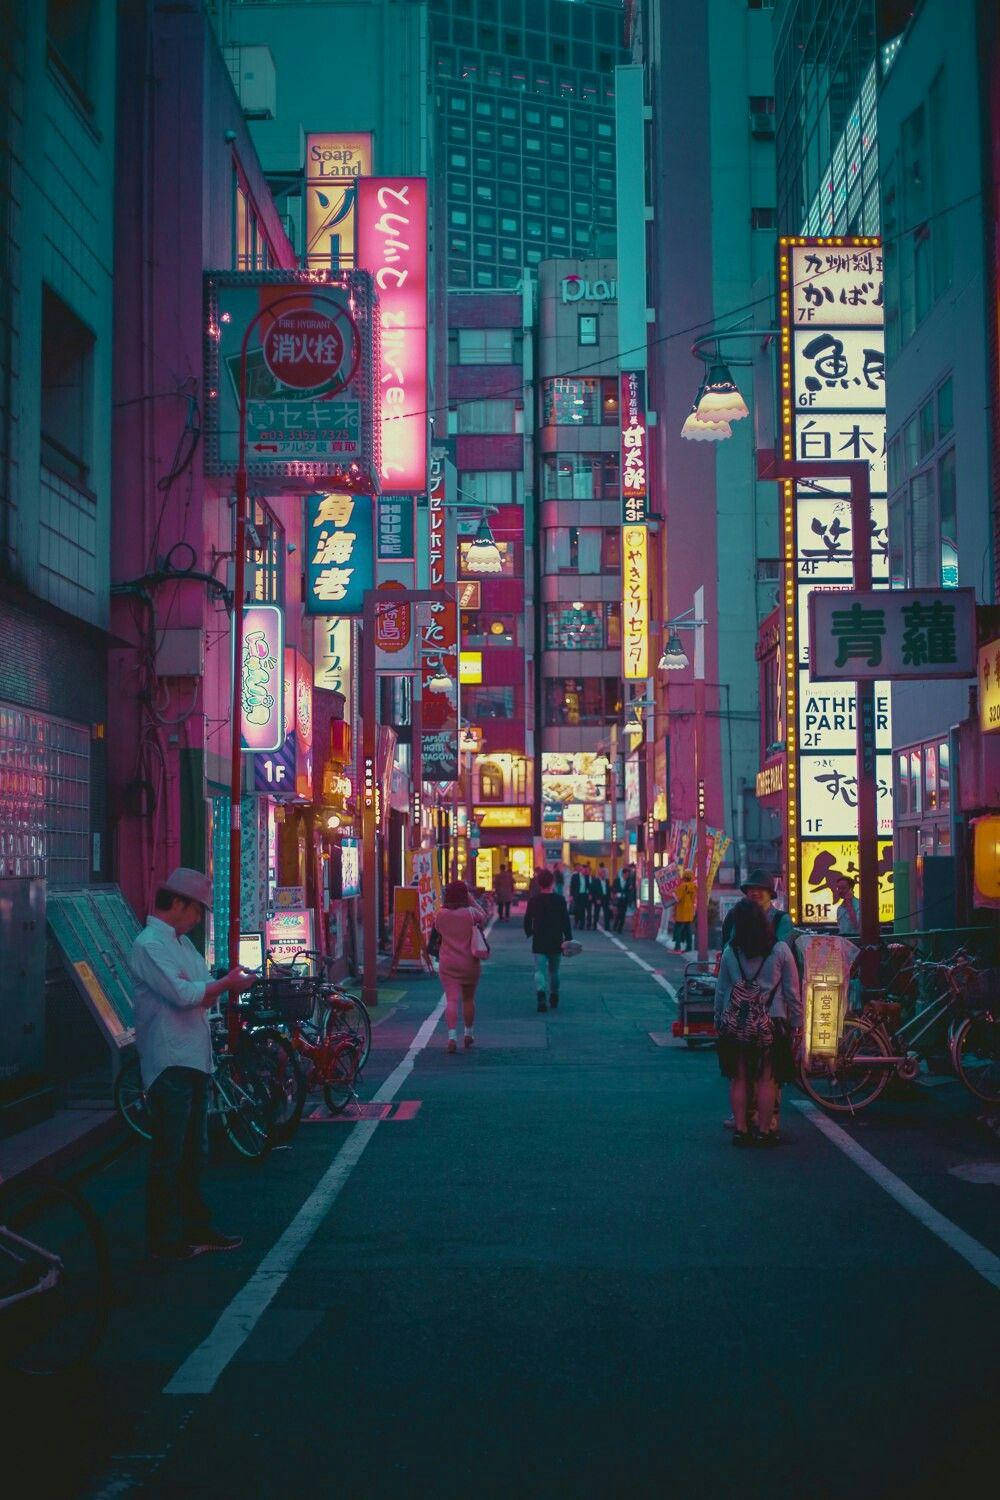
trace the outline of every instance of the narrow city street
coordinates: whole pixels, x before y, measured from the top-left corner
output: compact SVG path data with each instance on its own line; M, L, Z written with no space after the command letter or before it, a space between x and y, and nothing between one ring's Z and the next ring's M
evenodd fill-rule
M859 1123L828 1137L788 1089L780 1150L734 1152L723 1123L729 1106L713 1050L692 1050L669 1036L681 961L652 944L585 933L583 954L565 963L560 1009L539 1015L518 910L509 926L493 929L473 1049L447 1055L436 982L398 979L385 990L363 1093L390 1106L382 1123L306 1120L293 1144L256 1168L214 1156L207 1184L222 1227L247 1234L242 1250L156 1271L142 1264L141 1199L145 1151L130 1149L84 1181L115 1243L116 1303L111 1332L94 1366L65 1391L42 1384L18 1392L4 1458L24 1494L286 1496L301 1492L379 1496L883 1496L971 1492L995 1468L1000 1229L995 1211L1000 1144L976 1124L973 1104L950 1082L884 1101ZM861 1146L874 1177L845 1152Z

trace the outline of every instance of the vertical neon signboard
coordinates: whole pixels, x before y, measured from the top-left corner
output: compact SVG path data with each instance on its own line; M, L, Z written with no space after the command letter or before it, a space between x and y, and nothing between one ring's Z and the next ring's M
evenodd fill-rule
M370 497L346 493L324 493L306 496L306 611L310 614L358 615L362 612L364 593L373 586L374 563L373 506Z
M362 178L358 182L357 231L357 258L359 267L370 272L374 279L380 328L381 364L376 383L381 439L380 487L383 493L426 491L427 485L427 273L428 251L427 186L426 178Z
M243 654L240 673L242 749L248 752L271 752L280 748L285 738L284 713L284 625L282 609L275 605L254 605L245 607L243 613Z
M829 462L832 471L846 461L867 460L871 470L871 526L868 538L853 538L848 478L833 473L830 478L782 482L783 609L786 695L786 848L789 908L793 919L815 927L836 923L836 883L840 875L858 875L856 695L852 684L815 683L810 676L807 597L816 589L829 592L852 588L855 544L871 547L874 588L889 588L882 249L879 238L836 239L784 237L779 246L780 377L782 457L786 460ZM892 920L892 825L893 819L890 696L888 682L878 682L874 698L878 786L880 893L880 919Z
M648 514L648 443L645 406L645 374L640 371L622 371L620 377L620 442L622 525L645 524Z
M648 528L643 524L622 527L622 647L623 675L626 680L645 680L649 674L648 545Z

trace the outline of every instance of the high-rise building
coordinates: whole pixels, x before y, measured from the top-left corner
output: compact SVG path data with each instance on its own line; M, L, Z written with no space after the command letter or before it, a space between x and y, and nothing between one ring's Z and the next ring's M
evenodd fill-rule
M615 168L613 67L623 59L623 10L619 0L428 0L432 75L436 94L438 129L437 158L443 177L448 286L457 289L516 288L526 267L552 257L608 256L615 253Z

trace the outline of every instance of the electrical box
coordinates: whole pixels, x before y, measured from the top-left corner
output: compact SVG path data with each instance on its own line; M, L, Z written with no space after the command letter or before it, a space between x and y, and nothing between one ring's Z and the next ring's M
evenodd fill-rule
M204 630L194 627L172 627L158 632L158 643L155 662L156 675L165 678L198 678L204 676L205 654Z
M224 57L238 95L244 118L259 120L276 118L276 76L274 60L270 48L264 45L244 46L230 46L223 49Z

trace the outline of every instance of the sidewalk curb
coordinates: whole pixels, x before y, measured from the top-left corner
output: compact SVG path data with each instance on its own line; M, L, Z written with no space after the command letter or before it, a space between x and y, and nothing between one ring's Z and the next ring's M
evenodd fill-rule
M115 1113L107 1118L98 1122L69 1141L63 1143L8 1172L3 1169L4 1145L15 1143L17 1136L9 1137L7 1141L0 1144L0 1185L28 1181L33 1178L59 1173L105 1144L117 1142L126 1147L133 1143L123 1123Z

